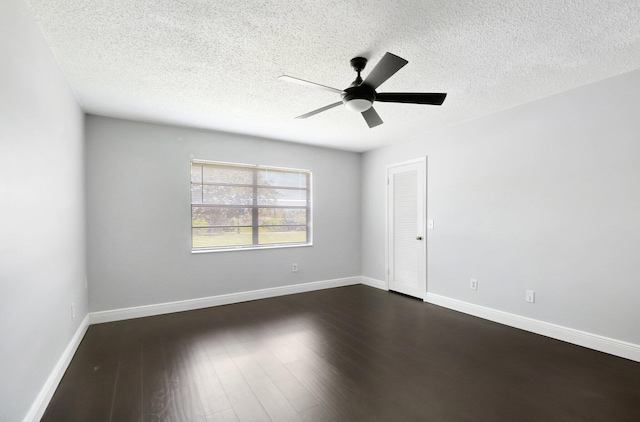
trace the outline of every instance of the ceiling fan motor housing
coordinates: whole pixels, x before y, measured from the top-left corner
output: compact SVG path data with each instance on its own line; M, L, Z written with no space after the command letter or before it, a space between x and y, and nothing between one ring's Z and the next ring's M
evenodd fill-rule
M342 96L342 100L346 108L352 111L361 112L365 111L370 108L375 100L376 96L375 90L366 84L360 84L362 85L352 86L344 90Z

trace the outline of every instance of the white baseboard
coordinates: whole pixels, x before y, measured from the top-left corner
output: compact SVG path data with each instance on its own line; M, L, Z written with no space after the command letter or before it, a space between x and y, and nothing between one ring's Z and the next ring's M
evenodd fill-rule
M431 293L427 293L424 301L430 303L492 321L581 346L636 361L640 363L640 345L634 344L570 328L530 318L489 308Z
M172 313L230 304L285 295L312 291L358 284L362 281L360 276L298 284L244 292L164 303L119 309L95 312L90 313L90 323L95 324Z
M41 419L52 397L72 359L89 326L89 314L83 320L69 343L43 386L24 419L23 422L36 422Z
M361 284L387 291L388 291L387 283L384 281L371 278L362 276L360 278L361 280Z

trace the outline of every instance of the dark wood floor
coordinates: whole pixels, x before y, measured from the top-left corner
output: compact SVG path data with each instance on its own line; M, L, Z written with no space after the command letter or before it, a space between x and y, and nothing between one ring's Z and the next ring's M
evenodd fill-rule
M352 286L181 313L96 325L90 327L45 413L42 421L474 421L627 421L640 422L640 363L626 360L479 319L396 294L362 286Z

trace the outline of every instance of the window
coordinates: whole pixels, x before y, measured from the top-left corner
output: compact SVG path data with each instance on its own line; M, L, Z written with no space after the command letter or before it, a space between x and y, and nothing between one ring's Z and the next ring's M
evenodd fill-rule
M251 165L210 162L193 160L191 164L191 194L192 252L311 245L311 172L307 170L286 169Z

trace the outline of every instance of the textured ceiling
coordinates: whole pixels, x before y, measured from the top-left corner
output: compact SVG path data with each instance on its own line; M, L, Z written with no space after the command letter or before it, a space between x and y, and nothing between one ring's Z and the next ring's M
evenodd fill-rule
M84 110L88 113L242 133L356 151L363 151L417 136L427 136L430 131L640 68L640 2L636 0L541 0L521 2L510 0L358 0L302 0L295 1L248 0L28 0L52 50ZM347 87L355 77L348 60L361 54L370 60L363 77L387 51L409 60L407 65L380 87L378 91L448 92L448 97L442 107L404 104L376 103L375 108L385 123L370 130L361 116L340 106L302 121L293 117L340 100L339 94L280 81L276 77L285 74L341 89Z

